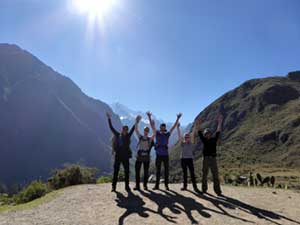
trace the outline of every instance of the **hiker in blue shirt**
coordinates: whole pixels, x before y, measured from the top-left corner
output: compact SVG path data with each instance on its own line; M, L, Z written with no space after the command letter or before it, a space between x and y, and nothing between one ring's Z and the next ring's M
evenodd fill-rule
M161 165L163 162L164 166L164 175L165 181L164 179L166 191L170 189L168 185L169 181L169 151L168 153L169 138L179 122L180 119L182 115L180 112L177 116L177 117L176 121L169 131L167 131L166 126L164 123L160 125L160 129L161 130L157 131L155 125L152 120L150 111L146 113L149 119L152 129L155 134L156 144L155 142L156 158L156 184L154 188L154 190L158 190L159 188L161 169Z

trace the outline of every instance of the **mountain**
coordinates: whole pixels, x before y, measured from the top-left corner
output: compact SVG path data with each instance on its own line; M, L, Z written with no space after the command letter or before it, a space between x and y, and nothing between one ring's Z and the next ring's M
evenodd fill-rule
M130 126L130 127L135 124L135 120L138 115L142 115L142 119L139 126L140 130L142 131L145 126L150 126L149 122L147 118L146 112L139 111L137 110L133 110L126 106L120 103L114 103L110 105L115 114L119 115L122 124ZM159 124L163 123L164 122L160 119L158 119L154 114L153 116L153 120L154 120L156 125L159 126Z
M149 121L147 118L146 112L139 111L130 109L130 108L120 103L114 103L110 105L115 114L119 115L121 121L123 125L126 125L131 126L135 124L135 120L138 115L142 115L142 119L139 125L140 132L142 132L145 126L151 127L150 126ZM154 115L152 115L153 119L155 123L158 130L160 124L162 123L166 123L168 129L170 129L172 126L174 122L166 122L161 119L158 118ZM170 138L170 146L172 146L176 144L178 140L177 134L177 130L175 130L175 131ZM182 133L186 131L186 127L182 125L181 126ZM155 151L151 152L154 153L154 152Z
M48 177L50 171L67 163L80 163L90 166L98 167L102 173L111 171L111 155L110 144L111 133L108 127L105 112L112 112L109 106L103 102L89 97L83 93L77 85L68 78L56 72L28 52L15 45L0 44L0 154L0 182L8 183L23 183L41 177ZM117 128L121 128L121 122L117 116L113 114L113 122Z
M215 130L217 125L216 119L219 112L222 112L224 116L223 130L221 143L218 150L220 165L222 173L232 172L236 173L240 172L244 173L250 170L266 168L285 169L293 169L298 170L300 167L300 82L300 72L292 72L285 76L280 76L249 80L233 90L225 94L211 104L200 113L203 122L200 126L194 123L197 130L209 127ZM177 168L175 174L180 172L180 167L178 159L179 155L178 145L173 152L172 159L173 168ZM200 154L197 154L196 160L200 165Z

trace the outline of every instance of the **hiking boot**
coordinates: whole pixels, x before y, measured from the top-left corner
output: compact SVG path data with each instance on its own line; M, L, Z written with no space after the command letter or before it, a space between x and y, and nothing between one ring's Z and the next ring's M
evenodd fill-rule
M148 191L148 187L146 186L144 186L144 190Z
M125 190L128 192L131 192L131 190L129 186L128 186L126 188L125 186Z
M116 188L114 187L112 187L111 192L116 192Z
M188 189L186 187L182 187L181 190L182 191L186 191Z
M154 186L153 190L159 190L159 186Z
M134 187L134 189L132 190L139 191L140 189L140 187L136 187L138 186Z
M165 188L168 192L170 190L169 187L170 186L165 186Z
M218 197L223 197L225 196L221 193L223 192L219 192L217 193L216 193Z
M193 188L196 193L201 193L201 191L196 187Z

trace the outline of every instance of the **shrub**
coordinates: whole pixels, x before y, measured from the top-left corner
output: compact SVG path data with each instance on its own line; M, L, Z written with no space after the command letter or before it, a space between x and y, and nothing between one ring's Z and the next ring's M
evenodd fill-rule
M0 194L0 206L2 205L6 205L13 204L14 202L13 198L11 197L7 194Z
M88 167L85 167L77 165L66 165L63 169L59 170L55 170L52 177L48 179L49 184L51 188L56 189L64 188L64 187L81 184L87 184L96 183L96 175L97 169Z
M43 196L49 192L49 190L46 184L45 184L40 181L33 181L30 185L25 188L18 194L14 196L14 202L18 204L29 202Z
M102 176L97 179L97 184L110 183L112 182L112 176Z

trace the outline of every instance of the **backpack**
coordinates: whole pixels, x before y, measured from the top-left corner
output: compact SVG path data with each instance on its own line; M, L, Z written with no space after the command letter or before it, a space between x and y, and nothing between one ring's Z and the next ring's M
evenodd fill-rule
M149 137L147 137L148 144L149 146L149 150L152 150L150 149L154 146L154 142L153 139L150 143L151 138ZM139 142L137 143L137 147L136 147L138 151L139 149L138 150L139 145L143 139L143 137L142 135L139 139Z
M113 135L112 139L111 137L112 149L112 155L115 155L118 151L120 146L119 139L120 138L121 138L120 134L119 136ZM129 148L129 152L128 155L129 153L129 158L132 158L132 153L130 149Z
M140 159L144 158L144 157L148 158L150 155L151 150L154 145L154 141L152 139L152 142L150 137L147 137L147 140L143 140L143 136L142 135L139 139L139 141L137 145L138 155L136 156ZM146 150L142 150L138 148L140 143L142 142L140 141L147 141L148 143L149 148ZM140 154L146 153L147 151L148 156L143 156Z

